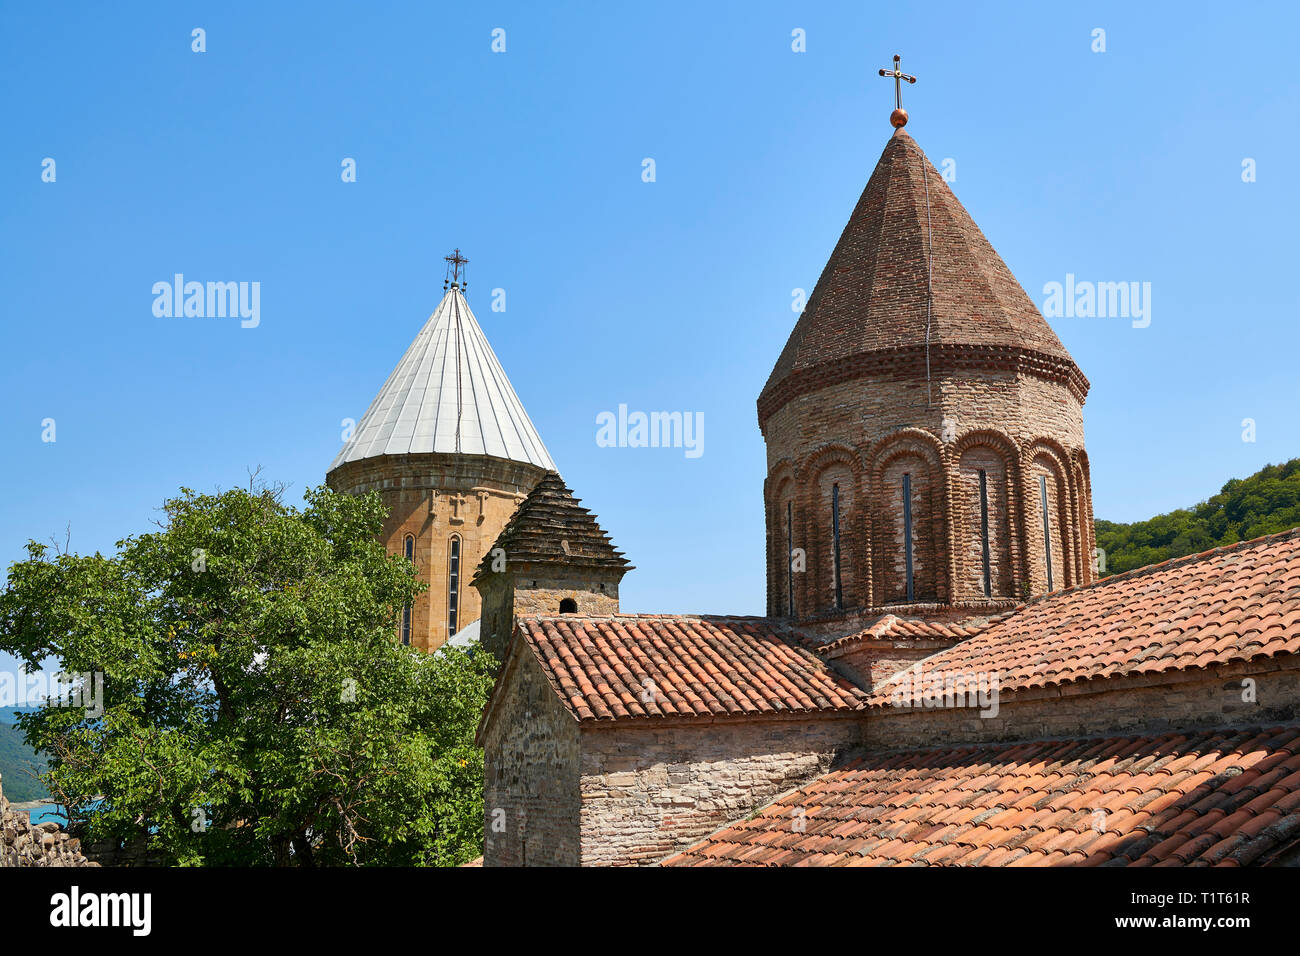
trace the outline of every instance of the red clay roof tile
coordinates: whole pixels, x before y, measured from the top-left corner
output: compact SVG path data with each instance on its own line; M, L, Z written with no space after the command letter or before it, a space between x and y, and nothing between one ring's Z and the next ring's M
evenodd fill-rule
M722 830L666 861L664 865L844 865L850 853L852 865L984 865L989 866L1248 865L1300 843L1300 723L1267 728L1235 728L1148 737L1121 737L1025 742L866 755L817 779L764 809L757 817ZM774 836L783 836L784 856L759 857L743 852ZM1231 785L1250 774L1259 782L1261 765L1267 765L1268 790ZM795 831L791 822L794 809L803 808L804 832ZM1068 788L1071 807L1053 797Z
M601 617L562 615L521 619L519 630L565 707L581 722L660 718L681 718L821 712L849 712L860 709L868 695L835 673L805 647L797 634L782 622L756 618L655 615L616 615Z
M996 675L998 691L1004 694L1035 687L1050 687L1099 678L1164 673L1291 654L1300 649L1300 588L1279 589L1277 581L1300 572L1300 530L1289 531L1148 567L1038 599L953 647L939 652L882 684L868 701L871 708L919 703L924 674ZM1216 608L1209 599L1214 594L1231 594L1230 602Z

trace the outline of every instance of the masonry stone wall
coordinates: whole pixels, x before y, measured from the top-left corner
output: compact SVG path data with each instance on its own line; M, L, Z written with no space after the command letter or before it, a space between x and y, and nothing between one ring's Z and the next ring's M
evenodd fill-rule
M693 721L672 723L619 721L606 726L583 727L581 738L581 865L649 865L729 823L740 819L808 779L827 771L837 756L861 744L860 717L806 716L790 719Z
M480 561L496 540L522 500L546 472L539 466L487 456L435 454L381 455L346 463L330 472L326 482L333 490L356 494L378 491L389 514L382 533L386 548L393 554L405 554L406 538L411 537L417 573L429 589L417 596L412 608L411 646L431 653L450 637L452 574L456 570L456 631L480 619L480 594L469 584ZM453 567L453 540L458 553Z
M1076 384L1016 367L947 368L937 361L927 383L924 368L904 363L800 392L762 421L768 456L768 476L764 489L768 542L768 614L806 620L844 609L885 607L906 599L902 520L902 475L909 474L912 492L914 603L991 605L1049 591L1047 541L1051 541L1051 589L1091 582L1094 541L1089 466L1083 440L1082 397ZM985 595L978 483L979 471L987 473L991 582ZM839 485L842 608L835 607L831 492ZM1048 479L1048 535L1043 534L1040 475ZM790 570L789 548L806 553L806 571Z
M571 613L600 616L619 613L619 574L575 567L563 568L510 565L507 556L507 571L481 575L474 584L480 596L482 609L480 640L498 659L502 659L517 618L560 614L562 601L571 600L575 606Z
M898 641L865 639L843 649L833 651L824 659L831 668L861 688L869 691L877 688L895 674L930 656L953 646L956 640L911 639Z
M485 866L571 866L579 864L579 734L576 720L565 710L528 647L520 647L502 673L482 740L485 751Z
M866 745L873 749L928 747L1054 737L1061 737L1262 723L1300 718L1300 666L1294 654L1274 659L1171 674L1099 679L1057 688L1044 688L1001 695L996 716L981 718L976 708L895 709L888 707L869 710L866 721Z
M89 860L82 854L80 841L66 833L58 824L51 822L33 825L27 812L13 809L0 789L0 867L86 867L100 865Z

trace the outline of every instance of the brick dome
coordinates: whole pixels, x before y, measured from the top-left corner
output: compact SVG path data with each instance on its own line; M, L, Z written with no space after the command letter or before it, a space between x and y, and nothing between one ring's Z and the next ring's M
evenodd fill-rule
M1089 471L1083 438L1082 407L1089 384L1037 308L911 136L899 129L890 138L758 400L758 417L767 445L768 613L811 622L824 617L832 631L850 617L905 605L911 615L951 618L1008 608L1031 595L1091 581L1094 544Z
M788 399L830 379L850 377L871 365L925 355L928 343L931 361L1014 361L1064 380L1082 398L1089 386L1054 332L947 184L909 134L899 128L890 138L758 400L760 424Z

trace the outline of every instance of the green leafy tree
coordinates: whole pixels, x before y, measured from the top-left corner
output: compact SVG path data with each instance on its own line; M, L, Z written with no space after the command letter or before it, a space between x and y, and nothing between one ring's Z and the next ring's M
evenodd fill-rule
M1126 524L1098 520L1095 525L1098 546L1106 552L1107 573L1117 573L1230 544L1300 527L1300 458L1281 465L1269 465L1248 478L1229 480L1217 495L1189 509L1181 509L1143 521Z
M56 554L29 542L27 559L12 565L0 605L0 645L33 669L54 661L67 673L103 673L102 713L53 705L19 718L26 740L51 758L45 782L91 841L147 838L154 854L183 865L455 865L481 853L483 763L472 737L492 681L496 662L478 647L424 655L395 640L398 616L420 588L410 563L378 543L386 513L377 495L354 496L310 489L303 509L284 506L271 489L200 495L187 489L164 505L159 531L120 541L115 556Z

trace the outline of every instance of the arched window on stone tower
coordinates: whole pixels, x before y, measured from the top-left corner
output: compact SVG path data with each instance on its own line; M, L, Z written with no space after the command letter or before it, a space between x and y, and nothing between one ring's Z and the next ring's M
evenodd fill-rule
M861 599L858 592L855 541L851 528L855 527L855 493L857 478L853 465L837 452L836 456L811 467L812 476L805 501L809 540L807 558L807 592L805 596L809 612L834 611L861 605Z
M448 579L448 638L458 632L459 591L460 566L461 554L461 538L457 535L452 535L449 544Z
M1050 591L1061 589L1075 584L1071 562L1068 500L1069 494L1063 471L1053 454L1041 453L1034 457L1030 477L1031 513L1034 519L1026 521L1030 525L1034 551L1031 557L1031 564L1036 570L1037 587Z
M785 510L785 578L787 585L786 611L789 616L793 617L796 613L795 590L795 565L793 517L793 502L787 500Z
M954 511L958 526L958 597L971 598L1013 597L1013 563L1010 548L1011 539L1008 472L1006 460L996 447L976 443L961 453L957 471L957 492Z
M880 512L878 524L883 534L879 560L881 591L885 603L939 600L940 564L943 549L938 537L934 504L936 493L935 474L930 462L919 454L908 452L893 458L881 472L878 497Z
M840 496L840 485L836 482L832 487L831 514L832 573L833 581L834 607L838 610L844 607L843 596L842 557Z
M577 613L578 608L576 600L572 598L565 598L560 601L559 610L559 614L573 614Z
M407 646L411 645L412 627L412 617L413 611L411 603L407 602L403 610L401 633L402 643ZM408 561L414 562L414 537L408 534L405 538L404 545L404 555Z

